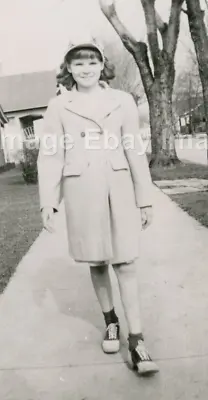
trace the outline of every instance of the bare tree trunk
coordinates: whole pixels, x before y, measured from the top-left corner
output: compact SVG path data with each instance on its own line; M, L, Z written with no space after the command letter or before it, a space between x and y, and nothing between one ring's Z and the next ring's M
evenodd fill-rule
M152 149L152 155L150 163L150 166L154 165L154 164L166 166L179 162L176 154L175 147L175 129L173 120L172 105L172 95L170 91L165 89L158 95L157 81L154 85L156 93L150 102L150 123L152 135L152 141L151 139ZM168 105L167 102L168 97L169 98Z
M143 43L136 44L141 51L137 50L133 55L137 64L140 69L141 76L147 97L149 105L151 136L151 144L152 150L150 166L156 165L170 166L179 163L175 148L175 127L173 119L173 107L172 102L173 88L175 77L174 61L171 59L166 51L161 51L157 60L157 70L154 76L151 73L149 62L147 55L147 46Z
M155 164L160 164L165 166L178 163L179 161L175 149L175 124L173 116L173 105L172 103L173 87L175 76L175 72L172 63L170 63L164 58L160 69L160 73L159 77L155 78L151 93L149 102L150 108L150 121L152 136L152 155L150 165L151 166Z
M165 165L171 165L179 162L175 148L175 141L174 137L175 129L173 120L172 97L175 76L174 61L175 54L179 32L181 7L184 0L172 0L170 16L168 24L164 23L155 10L155 1L141 0L142 5L144 10L147 28L149 47L153 65L153 68L151 67L146 43L142 42L137 42L120 20L117 14L115 6L115 0L100 0L100 4L103 12L116 31L119 35L124 45L134 58L139 69L142 81L149 105L151 135L152 149L152 156L150 164L152 166L156 164ZM160 49L157 34L159 29L161 35L163 44L162 50Z
M195 48L199 69L200 78L201 80L203 93L206 124L206 133L208 137L208 37L206 27L204 20L204 13L201 9L200 0L186 0L187 8L186 12L188 16L189 26L191 35Z

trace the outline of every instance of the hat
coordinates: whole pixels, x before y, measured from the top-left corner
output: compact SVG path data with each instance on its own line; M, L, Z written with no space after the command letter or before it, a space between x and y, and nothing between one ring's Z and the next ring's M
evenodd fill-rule
M93 48L99 51L100 54L103 62L105 61L104 50L102 45L94 38L91 38L87 41L82 41L78 40L75 42L70 42L65 53L65 59L69 54L69 53L75 49L84 48Z

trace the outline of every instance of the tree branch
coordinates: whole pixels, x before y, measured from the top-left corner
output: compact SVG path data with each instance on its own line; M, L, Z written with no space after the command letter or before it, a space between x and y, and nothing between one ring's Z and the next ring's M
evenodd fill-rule
M139 68L142 80L147 96L149 96L154 80L154 79L150 65L147 48L146 44L142 42L138 42L128 30L120 20L117 14L115 4L115 0L99 0L100 6L102 11L121 39L126 49L131 53L135 60L135 61Z
M169 55L171 59L174 59L177 44L180 28L180 15L182 10L182 6L184 2L184 0L172 0L170 15L168 26L167 35L165 45L165 49Z
M168 24L163 21L161 17L157 11L155 11L156 15L156 19L157 27L161 35L165 34L163 33L166 32L168 25Z
M116 8L115 5L115 0L99 0L100 5L102 11L108 20L116 31L120 37L125 46L131 54L134 52L136 45L137 47L137 42L135 38L133 36L127 29L120 20L117 14Z
M162 22L161 24L162 21L158 14L157 18L156 16L155 9L155 0L141 0L142 5L144 10L145 17L147 29L148 41L155 72L158 69L160 56L160 51L157 32L157 24L160 29L162 28L163 30Z

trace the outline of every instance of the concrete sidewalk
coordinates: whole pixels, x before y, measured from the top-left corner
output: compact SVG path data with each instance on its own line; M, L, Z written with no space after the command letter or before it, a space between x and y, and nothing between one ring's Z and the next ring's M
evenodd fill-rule
M0 300L0 400L79 400L134 399L175 400L208 399L208 382L207 377L208 361L208 231L181 210L155 187L155 216L153 225L142 235L141 252L138 274L144 330L147 344L153 357L157 360L160 367L160 374L150 379L140 378L127 367L126 360L127 345L126 340L127 331L119 298L118 288L113 273L112 275L115 292L115 302L122 324L122 348L120 353L115 355L104 355L100 346L104 326L102 316L91 285L88 267L84 265L77 265L68 257L63 212L58 213L56 222L57 230L55 234L51 235L43 231L22 261Z

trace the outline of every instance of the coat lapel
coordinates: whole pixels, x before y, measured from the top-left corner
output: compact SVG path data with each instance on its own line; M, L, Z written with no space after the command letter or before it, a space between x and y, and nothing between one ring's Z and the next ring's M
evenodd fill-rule
M86 105L85 107L81 106L77 93L76 89L72 89L72 90L67 92L64 107L68 110L82 117L93 121L100 126L103 119L109 115L116 109L120 107L120 102L118 96L116 96L114 91L107 85L103 88L102 101L100 102L100 106L97 107L97 103L93 109L93 104L89 103L89 107Z

